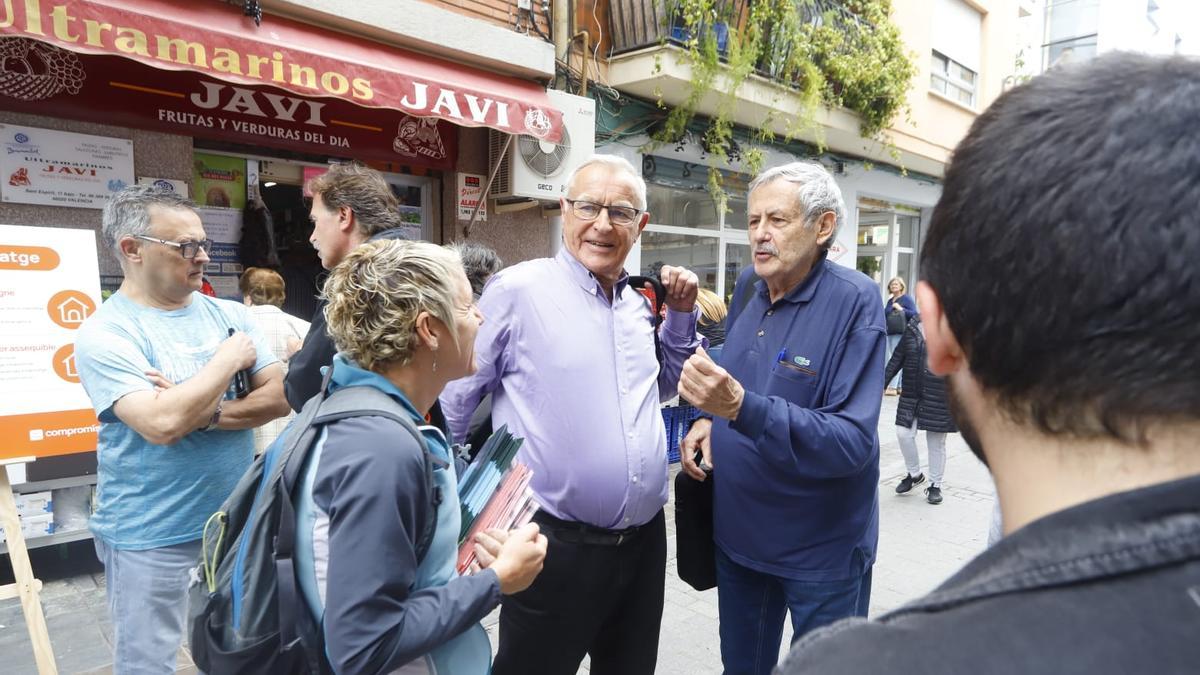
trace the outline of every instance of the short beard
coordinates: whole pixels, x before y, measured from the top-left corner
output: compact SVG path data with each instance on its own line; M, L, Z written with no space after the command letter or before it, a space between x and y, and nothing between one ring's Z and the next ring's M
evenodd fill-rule
M947 380L948 396L948 401L951 414L958 428L961 435L971 451L984 465L990 469L981 440L975 426L958 394L958 387L954 376L950 376Z

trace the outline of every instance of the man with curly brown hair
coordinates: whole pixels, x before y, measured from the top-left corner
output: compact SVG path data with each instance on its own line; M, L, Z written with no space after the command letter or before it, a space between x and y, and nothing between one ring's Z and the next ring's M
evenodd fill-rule
M310 218L314 226L310 241L318 253L323 268L330 271L339 264L349 252L369 240L404 238L398 202L389 185L379 172L356 162L332 165L328 171L310 180L305 187L312 195ZM322 378L322 368L330 365L337 348L327 333L324 313L325 305L323 301L318 304L302 347L291 359L285 382L285 391L289 405L297 411L318 391Z

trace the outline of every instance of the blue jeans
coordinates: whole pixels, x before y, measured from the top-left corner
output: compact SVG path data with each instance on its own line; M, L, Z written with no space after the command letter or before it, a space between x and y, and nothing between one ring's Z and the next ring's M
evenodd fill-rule
M113 628L113 675L170 674L176 671L176 658L185 624L190 570L197 566L201 544L199 540L171 546L138 551L114 549L97 537L94 542L98 558L104 564L108 609Z
M790 611L793 630L793 642L809 631L850 616L866 617L869 604L872 570L869 566L861 576L845 580L814 582L802 582L755 571L733 561L718 547L716 553L720 646L725 675L769 675L779 658L785 611Z
M902 333L894 335L890 334L886 336L886 346L885 367L890 360L895 350L903 337ZM903 367L902 367L893 380L894 384L890 383L885 383L885 387L893 387L898 389L902 388Z

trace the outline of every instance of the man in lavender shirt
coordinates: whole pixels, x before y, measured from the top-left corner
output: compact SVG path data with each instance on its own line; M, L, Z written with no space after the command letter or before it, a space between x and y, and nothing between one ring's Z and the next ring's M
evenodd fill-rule
M527 591L505 598L500 617L499 650L493 666L497 675L575 674L585 654L590 654L593 675L636 675L654 673L664 596L666 546L663 508L668 496L666 446L659 402L675 395L682 364L701 342L696 332L697 276L684 269L664 265L659 276L667 289L667 314L660 330L662 361L656 359L651 308L623 271L624 260L648 221L645 183L629 162L616 156L595 155L574 172L563 200L563 248L555 257L524 262L499 272L488 284L478 304L486 318L476 340L478 373L449 384L440 399L452 434L461 441L477 402L488 393L493 393L493 423L525 439L519 456L533 471L532 487L542 508L535 518L550 543L543 572Z

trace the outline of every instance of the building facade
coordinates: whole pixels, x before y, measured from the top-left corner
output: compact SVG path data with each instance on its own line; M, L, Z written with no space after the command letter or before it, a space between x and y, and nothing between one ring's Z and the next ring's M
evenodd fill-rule
M250 3L203 0L188 4L156 0L37 0L0 5L0 122L6 134L63 139L61 132L132 142L133 180L161 180L187 191L215 221L209 228L229 232L209 275L219 295L232 295L241 264L267 264L294 271L295 296L309 296L318 270L307 239L311 229L301 185L333 161L359 160L383 171L401 201L411 236L442 243L461 236L471 210L460 216L459 175L488 176L489 131L534 134L557 141L562 116L544 94L556 71L548 15L541 5L526 10L503 0L455 3L412 0L344 2L333 0L263 2L259 18L243 10ZM548 219L537 209L500 214L486 210L474 233L511 261L546 254L550 249ZM70 205L70 194L51 204L28 199L5 178L0 187L0 223L99 230L98 209ZM98 245L103 286L114 289L121 277L118 262ZM257 237L242 247L240 229L260 228L269 220L270 244Z
M359 160L381 171L400 201L408 237L444 242L462 237L490 170L489 149L494 137L528 137L552 146L563 137L563 113L546 92L557 70L546 7L501 0L426 3L418 0L268 0L261 3L236 0L0 0L0 244L14 245L4 236L31 225L53 243L58 229L86 230L94 237L101 289L112 292L122 281L120 264L100 238L101 209L109 194L132 182L146 182L185 193L199 204L206 231L215 244L205 278L217 295L241 300L237 280L246 265L277 267L287 280L288 312L309 319L323 273L308 239L312 229L302 185L333 162ZM507 262L542 256L552 251L551 214L537 208L499 213L490 208L472 227L472 237L493 245ZM29 465L29 481L73 477L84 487L94 480L94 452L45 458ZM21 426L30 415L0 405L1 441L8 451L41 440L40 430ZM13 350L40 354L45 336L12 336ZM56 378L48 354L35 377ZM79 448L95 446L95 432L74 436ZM30 290L35 301L50 302L54 288ZM93 422L91 410L76 411Z
M800 132L795 143L763 146L767 166L798 159L817 160L833 172L846 198L847 220L829 254L835 262L861 270L879 282L881 293L891 277L900 276L911 286L917 277L917 252L951 152L975 118L1001 91L1014 70L1020 3L1015 0L893 0L891 16L917 69L907 96L908 116L901 115L887 132L895 153L882 143L860 137L858 116L843 109L821 109L817 114L818 129ZM631 268L648 272L661 263L683 264L699 271L703 285L727 297L739 270L751 261L746 233L744 165L736 160L725 166L728 209L721 214L705 189L708 157L700 143L651 144L648 134L612 133L638 126L628 119L614 119L609 128L598 128L597 138L615 139L603 149L627 156L641 167L650 187L651 220ZM691 90L691 69L680 57L680 38L663 0L610 0L599 16L609 17L604 47L610 55L600 70L606 83L625 97L679 106ZM747 80L738 91L735 122L749 130L771 122L782 136L790 120L785 111L799 108L797 94L763 73ZM717 97L707 97L697 108L701 114L714 114Z

